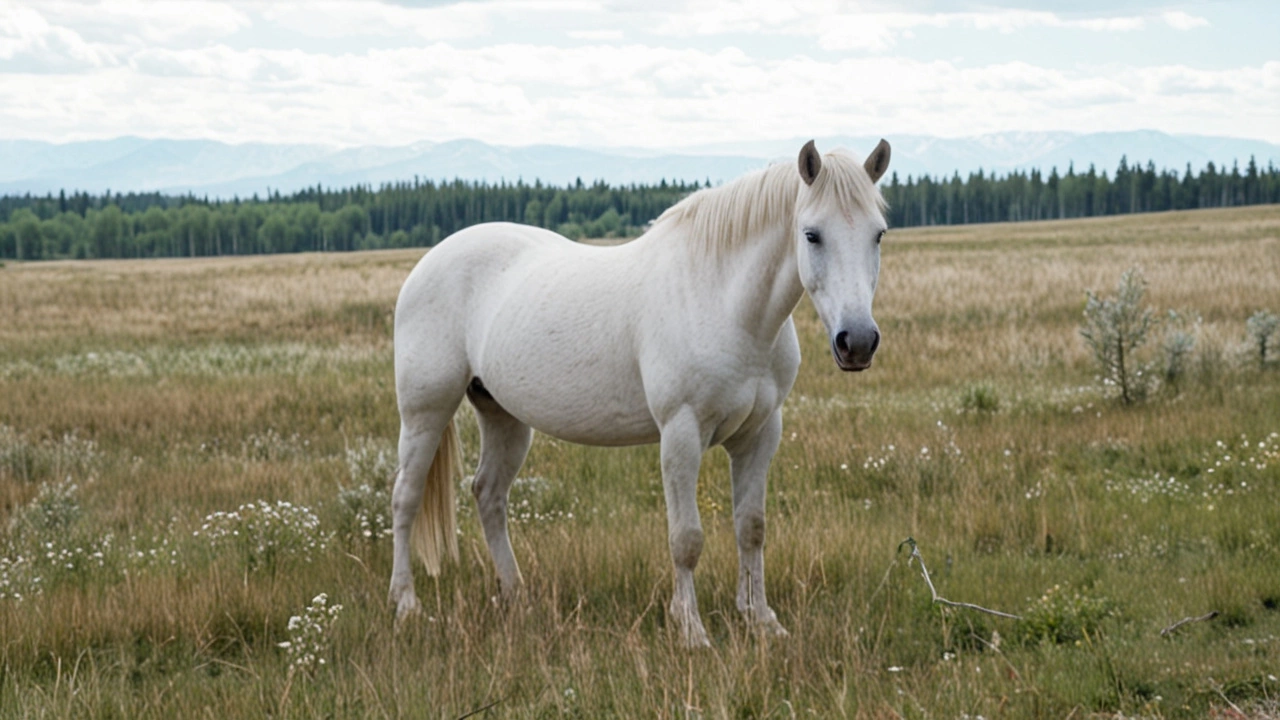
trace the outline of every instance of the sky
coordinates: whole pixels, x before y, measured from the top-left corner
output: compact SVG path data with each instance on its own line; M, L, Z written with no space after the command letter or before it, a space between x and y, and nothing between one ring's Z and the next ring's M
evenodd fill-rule
M389 145L471 138L498 145L560 144L580 147L668 149L714 143L832 135L916 134L955 138L1004 131L1115 131L1143 129L1280 141L1280 1L1154 3L1143 0L1054 0L1043 2L800 0L494 0L471 2L340 0L249 2L209 0L0 0L0 140L31 139L62 142L128 135L246 142Z

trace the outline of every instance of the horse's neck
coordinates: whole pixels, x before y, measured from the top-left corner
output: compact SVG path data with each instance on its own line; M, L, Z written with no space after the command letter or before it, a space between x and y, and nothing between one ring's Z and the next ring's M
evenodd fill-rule
M632 249L639 253L656 253L665 272L680 278L705 313L728 314L727 322L746 331L762 343L770 346L803 295L794 249L794 205L800 178L788 167L774 167L753 178L737 181L762 184L722 188L719 192L734 192L727 204L723 198L702 198L702 204L692 208L694 214L675 219L672 225L655 227L654 234L638 239ZM725 238L697 235L728 226L747 235ZM700 213L724 213L713 222L703 223L688 219ZM732 213L761 212L756 218Z
M798 303L803 291L796 263L792 214L788 211L776 221L754 229L749 236L739 238L709 254L696 238L686 236L687 228L676 232L677 237L655 238L668 248L662 252L668 265L662 274L680 278L681 293L695 301L699 312L723 316L723 323L744 330L763 345L769 346ZM670 253L670 248L681 248L678 252Z
M723 286L719 291L726 301L724 305L736 324L765 344L772 344L783 324L791 315L803 294L794 251L794 231L788 222L781 222L775 227L764 229L743 241L721 267Z

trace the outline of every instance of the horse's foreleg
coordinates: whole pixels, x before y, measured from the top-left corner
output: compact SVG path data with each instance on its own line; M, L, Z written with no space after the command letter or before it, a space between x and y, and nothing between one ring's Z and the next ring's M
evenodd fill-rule
M687 647L709 647L709 642L698 612L693 573L703 548L704 538L697 506L696 487L701 458L704 448L696 417L691 409L685 408L661 428L661 464L668 522L669 544L674 566L674 591L670 606L671 618Z
M522 583L522 577L510 543L507 522L507 514L509 490L528 453L532 438L531 428L508 413L476 382L467 393L477 411L481 441L481 459L472 486L486 541L494 563L504 600L510 601L517 593Z
M768 468L779 444L782 426L780 410L775 412L755 434L739 442L727 443L725 448L730 452L733 492L734 522L740 561L737 607L750 624L769 634L784 636L788 633L778 621L775 613L768 605L765 592L763 550L765 535L765 500Z

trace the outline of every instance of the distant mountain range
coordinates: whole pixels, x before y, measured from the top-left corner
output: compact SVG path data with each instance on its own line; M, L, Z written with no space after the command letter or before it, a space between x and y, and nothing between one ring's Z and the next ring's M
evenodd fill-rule
M222 197L263 195L276 189L286 194L309 186L342 187L419 179L541 182L554 185L603 180L611 184L655 183L663 179L724 181L796 154L807 137L765 142L714 144L663 151L621 148L591 149L546 145L516 147L491 145L474 140L347 148L305 144L228 144L215 141L126 138L58 144L22 140L0 141L0 194L56 194L59 190L101 192L157 191ZM1280 145L1256 140L1136 131L1080 134L1060 132L1007 132L963 138L941 138L911 135L887 136L893 148L891 168L905 181L906 176L968 174L979 169L1001 173L1016 169L1066 170L1071 163L1082 173L1090 164L1112 173L1124 155L1131 164L1153 161L1158 168L1202 170L1209 161L1227 167L1238 161L1243 168L1252 156L1261 167L1280 162ZM842 146L861 154L873 148L880 136L817 137L819 150Z

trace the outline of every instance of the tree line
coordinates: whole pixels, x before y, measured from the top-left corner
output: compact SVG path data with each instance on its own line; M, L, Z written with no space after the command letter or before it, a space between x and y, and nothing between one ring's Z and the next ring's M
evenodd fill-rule
M265 197L214 199L155 193L0 196L0 258L19 259L184 257L314 251L339 251L433 245L448 234L481 221L513 221L550 228L573 239L634 236L665 209L707 183L666 182L620 186L579 181L563 187L534 183L434 182L414 181L342 189L310 188L286 195L274 191ZM1261 170L1252 158L1243 171L1235 164L1229 172L1210 163L1200 172L1157 171L1153 163L1130 166L1124 158L1112 177L1091 167L1085 172L1013 171L1001 176L977 171L964 178L909 177L903 183L896 173L881 187L890 207L888 221L895 227L1067 218L1168 210L1280 203L1280 170L1270 164Z
M1271 163L1262 170L1252 157L1243 171L1234 163L1229 172L1210 161L1200 173L1194 174L1189 163L1182 175L1173 170L1157 171L1153 162L1131 166L1123 156L1113 176L1109 177L1106 171L1098 172L1092 164L1085 173L1077 173L1073 165L1061 176L1055 167L1047 176L1038 170L1011 172L1003 176L987 175L980 170L962 180L957 172L949 179L925 177L900 183L896 175L881 189L889 206L889 225L898 227L1073 218L1133 213L1280 203L1280 170Z

